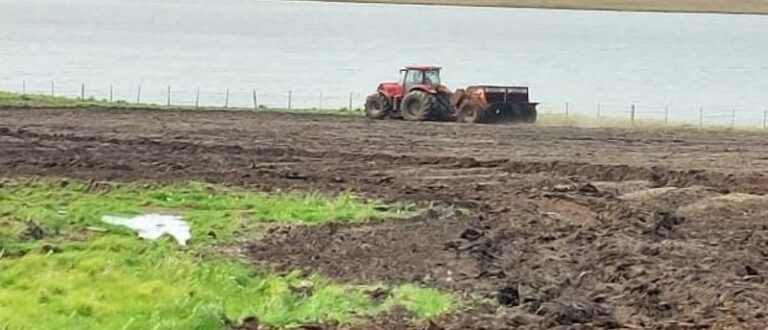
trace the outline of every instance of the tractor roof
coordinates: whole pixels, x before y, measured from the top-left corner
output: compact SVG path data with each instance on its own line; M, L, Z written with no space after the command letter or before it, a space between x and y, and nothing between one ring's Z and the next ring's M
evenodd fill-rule
M411 70L417 70L426 71L435 70L439 70L442 68L438 66L422 65L409 65L411 66L406 66L406 69Z

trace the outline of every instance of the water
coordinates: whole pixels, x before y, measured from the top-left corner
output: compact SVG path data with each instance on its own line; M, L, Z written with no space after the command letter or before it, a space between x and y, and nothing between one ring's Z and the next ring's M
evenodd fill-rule
M189 224L184 221L180 216L173 215L151 214L146 214L133 217L103 216L102 221L109 224L123 226L127 227L134 230L138 233L139 237L150 240L155 240L167 234L173 237L179 245L184 246L191 237L190 228Z
M593 113L600 102L603 115L628 112L630 104L637 104L638 114L659 113L669 104L672 116L696 116L703 105L708 119L730 121L732 108L738 110L739 121L762 121L763 110L768 109L768 16L736 15L640 13L346 4L241 0L1 0L0 5L0 89L21 90L24 80L28 91L49 93L52 80L56 94L79 95L82 82L87 94L106 99L112 84L115 98L135 100L139 83L142 87L142 101L165 103L167 86L172 86L172 103L193 104L199 87L201 104L223 105L226 89L230 89L230 106L252 106L252 89L258 90L259 103L284 107L291 89L293 107L346 106L352 91L356 107L379 81L395 79L401 65L416 63L441 64L444 68L443 81L453 88L473 83L516 84L531 86L532 97L546 108L562 109L567 101L573 112Z

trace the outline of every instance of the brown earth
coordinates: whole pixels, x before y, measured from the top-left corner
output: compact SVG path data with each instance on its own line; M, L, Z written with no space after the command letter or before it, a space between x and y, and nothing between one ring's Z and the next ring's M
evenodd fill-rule
M430 325L412 323L407 316L397 312L357 325L324 325L319 328L414 329L601 328L763 328L768 322L765 307L768 303L768 196L768 136L761 132L716 132L573 128L514 125L470 125L369 120L362 118L277 113L67 110L0 110L0 177L39 175L99 180L204 180L265 190L319 190L329 193L352 190L366 197L395 202L415 202L427 209L412 220L350 225L276 228L242 247L240 253L254 263L274 265L278 269L299 269L353 282L415 282L505 303L500 307L487 303L442 317Z

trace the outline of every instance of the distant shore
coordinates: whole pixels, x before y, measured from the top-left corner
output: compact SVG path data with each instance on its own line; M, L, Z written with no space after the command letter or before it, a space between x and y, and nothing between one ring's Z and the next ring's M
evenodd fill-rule
M634 11L665 12L742 14L768 14L768 0L735 0L731 1L715 0L590 0L316 0L314 1L335 2L365 3L406 4L436 5L459 6L488 7L533 8L558 9L591 10Z

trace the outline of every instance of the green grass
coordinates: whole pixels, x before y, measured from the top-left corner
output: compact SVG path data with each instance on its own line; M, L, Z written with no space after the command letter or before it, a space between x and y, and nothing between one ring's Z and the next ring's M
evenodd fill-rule
M28 108L43 107L70 108L92 107L145 108L155 107L156 109L161 107L146 104L130 103L122 101L111 102L103 100L98 100L93 98L79 99L44 95L30 94L21 94L17 93L0 91L0 107L30 107Z
M330 199L317 193L303 194L284 194L276 197L244 190L195 182L167 186L115 185L97 185L90 188L83 182L61 180L27 180L17 183L7 183L0 191L0 214L7 223L0 228L0 238L22 230L27 220L37 221L50 230L62 232L56 236L68 239L81 235L88 227L106 227L101 221L103 215L131 216L149 212L181 214L192 224L192 242L217 241L232 239L237 232L247 231L260 224L272 222L290 224L324 224L332 222L358 222L378 218L404 217L408 212L400 209L384 212L378 210L386 207L375 202L365 203L350 194L342 194Z
M438 290L432 289L427 289L415 286L411 284L404 284L395 290L393 295L394 299L390 300L389 303L401 305L410 311L418 318L425 319L434 317L449 311L452 307L453 302L451 298Z
M92 98L87 98L83 99L35 94L21 94L17 93L0 91L0 108L4 107L17 108L115 108L157 110L200 110L225 109L222 107L201 107L173 105L169 106L154 104L125 102L121 100L112 102L105 100L100 100ZM321 114L351 116L358 116L362 115L361 109L329 109L301 108L297 109L269 108L262 105L258 111L281 112L285 112L307 114ZM229 108L226 110L253 110L247 109Z
M0 328L27 329L223 329L227 320L237 320L253 315L269 326L290 327L303 323L328 321L353 322L364 316L374 316L398 305L409 309L417 319L431 318L450 310L456 301L452 295L407 284L392 288L392 296L381 302L375 302L365 293L378 284L367 286L335 283L316 275L305 277L294 274L279 276L238 261L229 260L216 250L215 244L236 239L253 231L251 226L261 223L320 224L332 222L349 222L404 216L404 211L379 211L381 205L364 202L348 194L333 197L311 194L266 195L241 189L194 183L166 186L148 186L137 184L94 186L90 189L82 182L45 179L5 182L0 185ZM171 240L144 241L125 228L102 224L99 219L104 215L127 215L158 211L181 213L191 222L193 238L188 249L181 249ZM46 234L35 239L21 235L28 220L35 220Z

